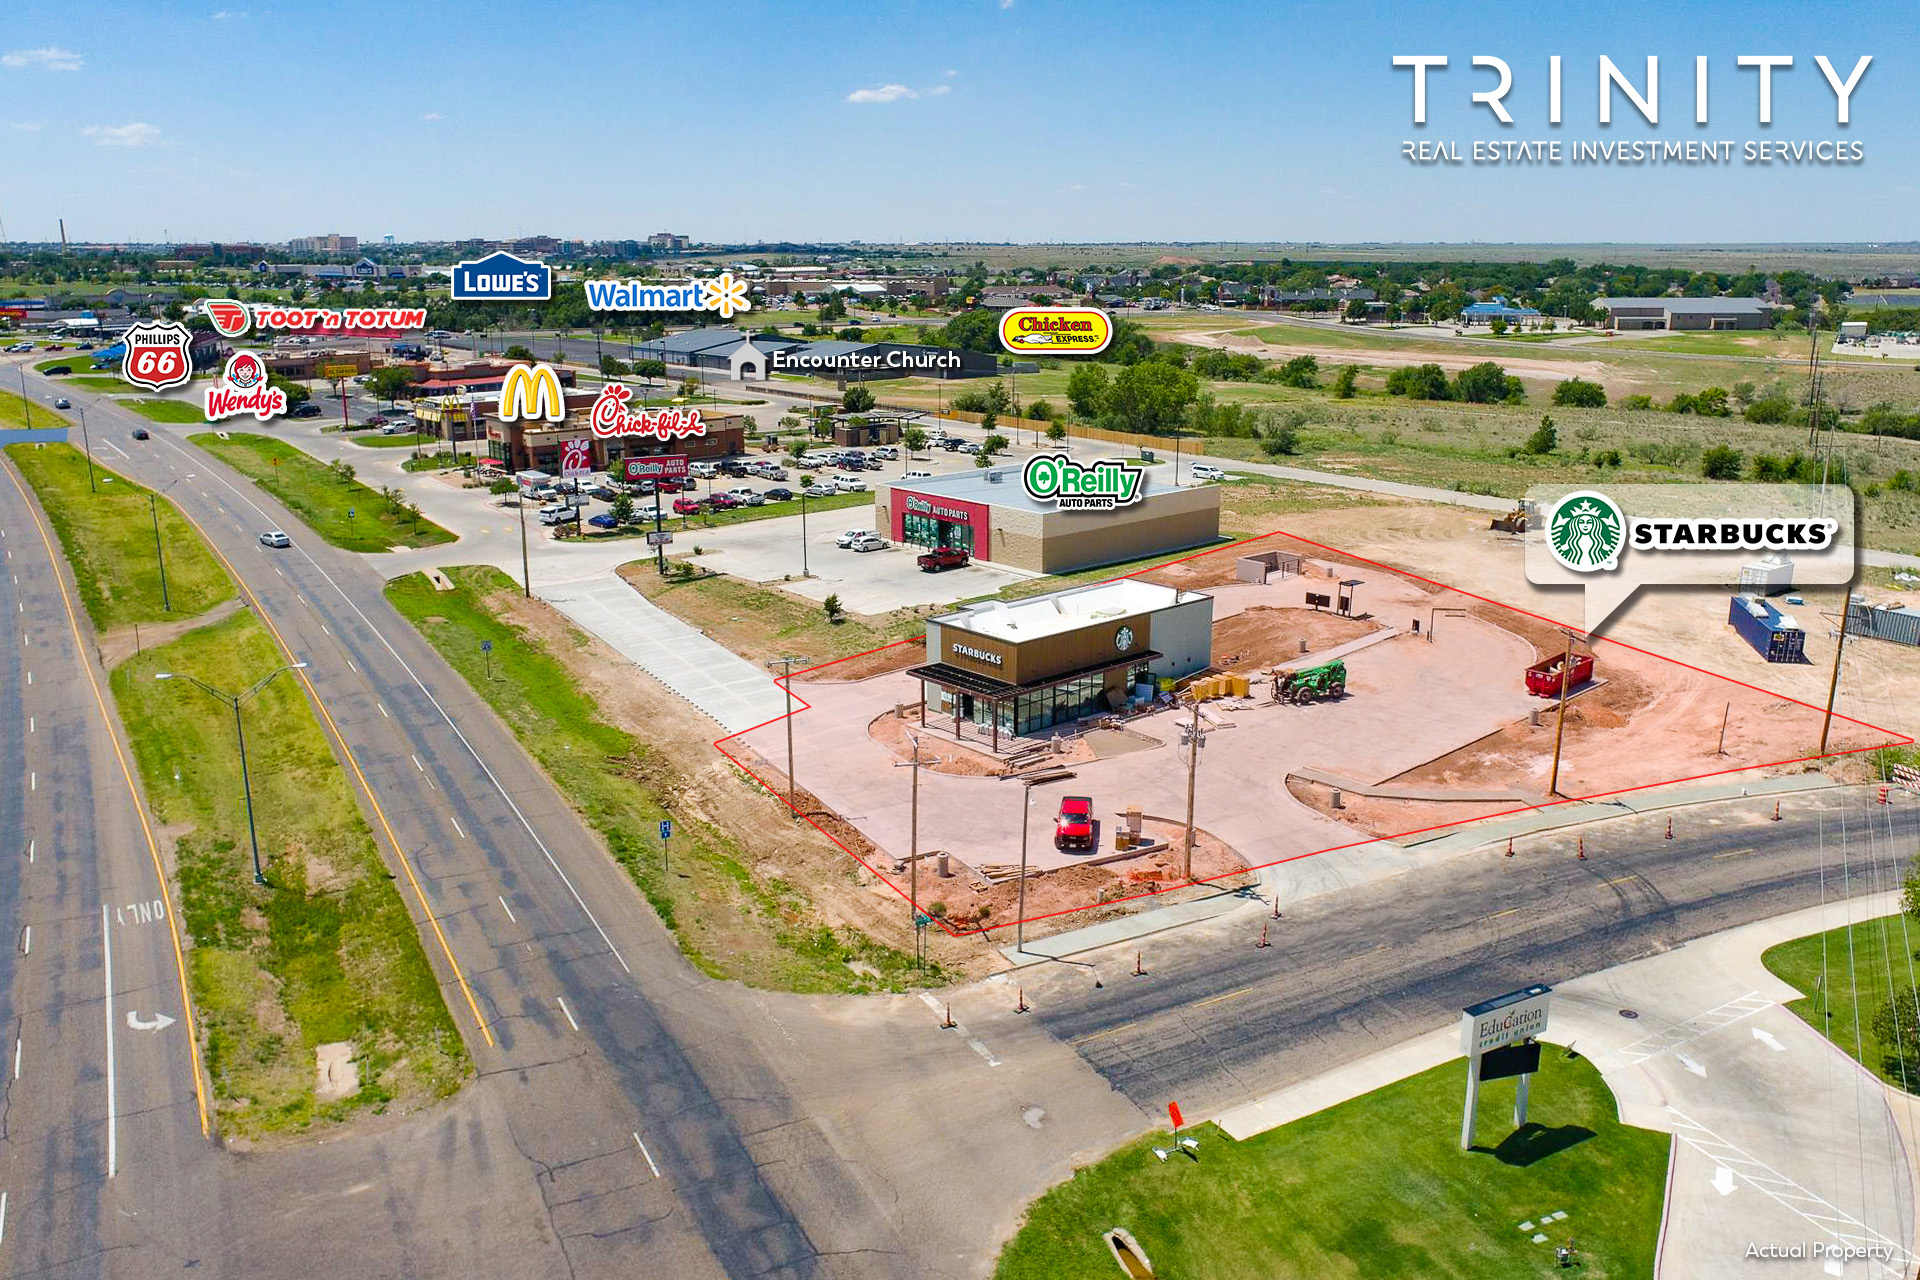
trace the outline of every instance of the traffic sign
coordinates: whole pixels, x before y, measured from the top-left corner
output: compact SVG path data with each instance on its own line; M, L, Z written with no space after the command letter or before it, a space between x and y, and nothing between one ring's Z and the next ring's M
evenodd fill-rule
M491 639L483 639L481 643L481 648L484 653L490 653L493 647Z
M659 823L659 831L660 837L663 841L671 837L672 831L672 823L670 819L662 819Z

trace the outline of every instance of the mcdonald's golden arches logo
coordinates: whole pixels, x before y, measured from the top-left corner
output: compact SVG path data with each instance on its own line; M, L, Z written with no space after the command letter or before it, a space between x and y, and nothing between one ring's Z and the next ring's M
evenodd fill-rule
M503 421L536 421L563 422L566 417L566 405L560 381L554 370L546 364L518 364L509 370L501 387L498 418Z

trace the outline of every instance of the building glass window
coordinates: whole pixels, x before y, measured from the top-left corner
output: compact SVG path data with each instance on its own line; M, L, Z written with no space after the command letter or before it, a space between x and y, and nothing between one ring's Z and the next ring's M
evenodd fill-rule
M907 513L903 515L903 540L910 544L926 547L953 547L972 554L974 547L974 532L970 524L943 520L931 516Z

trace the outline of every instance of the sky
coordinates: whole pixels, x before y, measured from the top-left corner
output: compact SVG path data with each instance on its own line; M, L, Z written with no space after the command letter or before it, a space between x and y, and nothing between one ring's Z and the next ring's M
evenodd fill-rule
M1920 8L1897 5L1656 3L1599 5L1074 3L1016 0L809 4L468 3L455 9L352 0L279 7L254 0L78 5L15 0L0 31L0 222L11 241L75 240L266 241L337 231L371 241L487 237L637 238L666 229L711 242L797 241L1874 242L1920 239L1920 80L1914 75ZM1860 163L1529 167L1408 163L1400 144L1421 139L1469 150L1474 140L1731 141L1848 141L1864 148ZM1660 125L1651 126L1616 92L1612 125L1598 124L1598 57L1605 53L1641 86L1647 54L1661 58ZM1758 123L1758 74L1735 65L1739 54L1792 55L1793 67L1774 73L1772 124ZM1449 67L1429 73L1427 125L1413 124L1413 73L1392 67L1394 55L1447 55ZM1500 56L1512 70L1508 126L1468 96L1497 82L1472 56ZM1873 55L1840 126L1817 53L1845 78L1861 55ZM1564 124L1547 122L1547 65L1562 56ZM1709 124L1694 124L1694 57L1709 58Z

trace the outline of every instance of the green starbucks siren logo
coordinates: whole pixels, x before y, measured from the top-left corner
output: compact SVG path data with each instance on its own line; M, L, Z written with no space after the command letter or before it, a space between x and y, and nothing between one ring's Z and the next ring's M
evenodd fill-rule
M1566 568L1583 573L1615 569L1626 538L1627 520L1621 509L1606 495L1593 491L1576 491L1561 498L1554 506L1547 522L1547 541L1554 558Z

